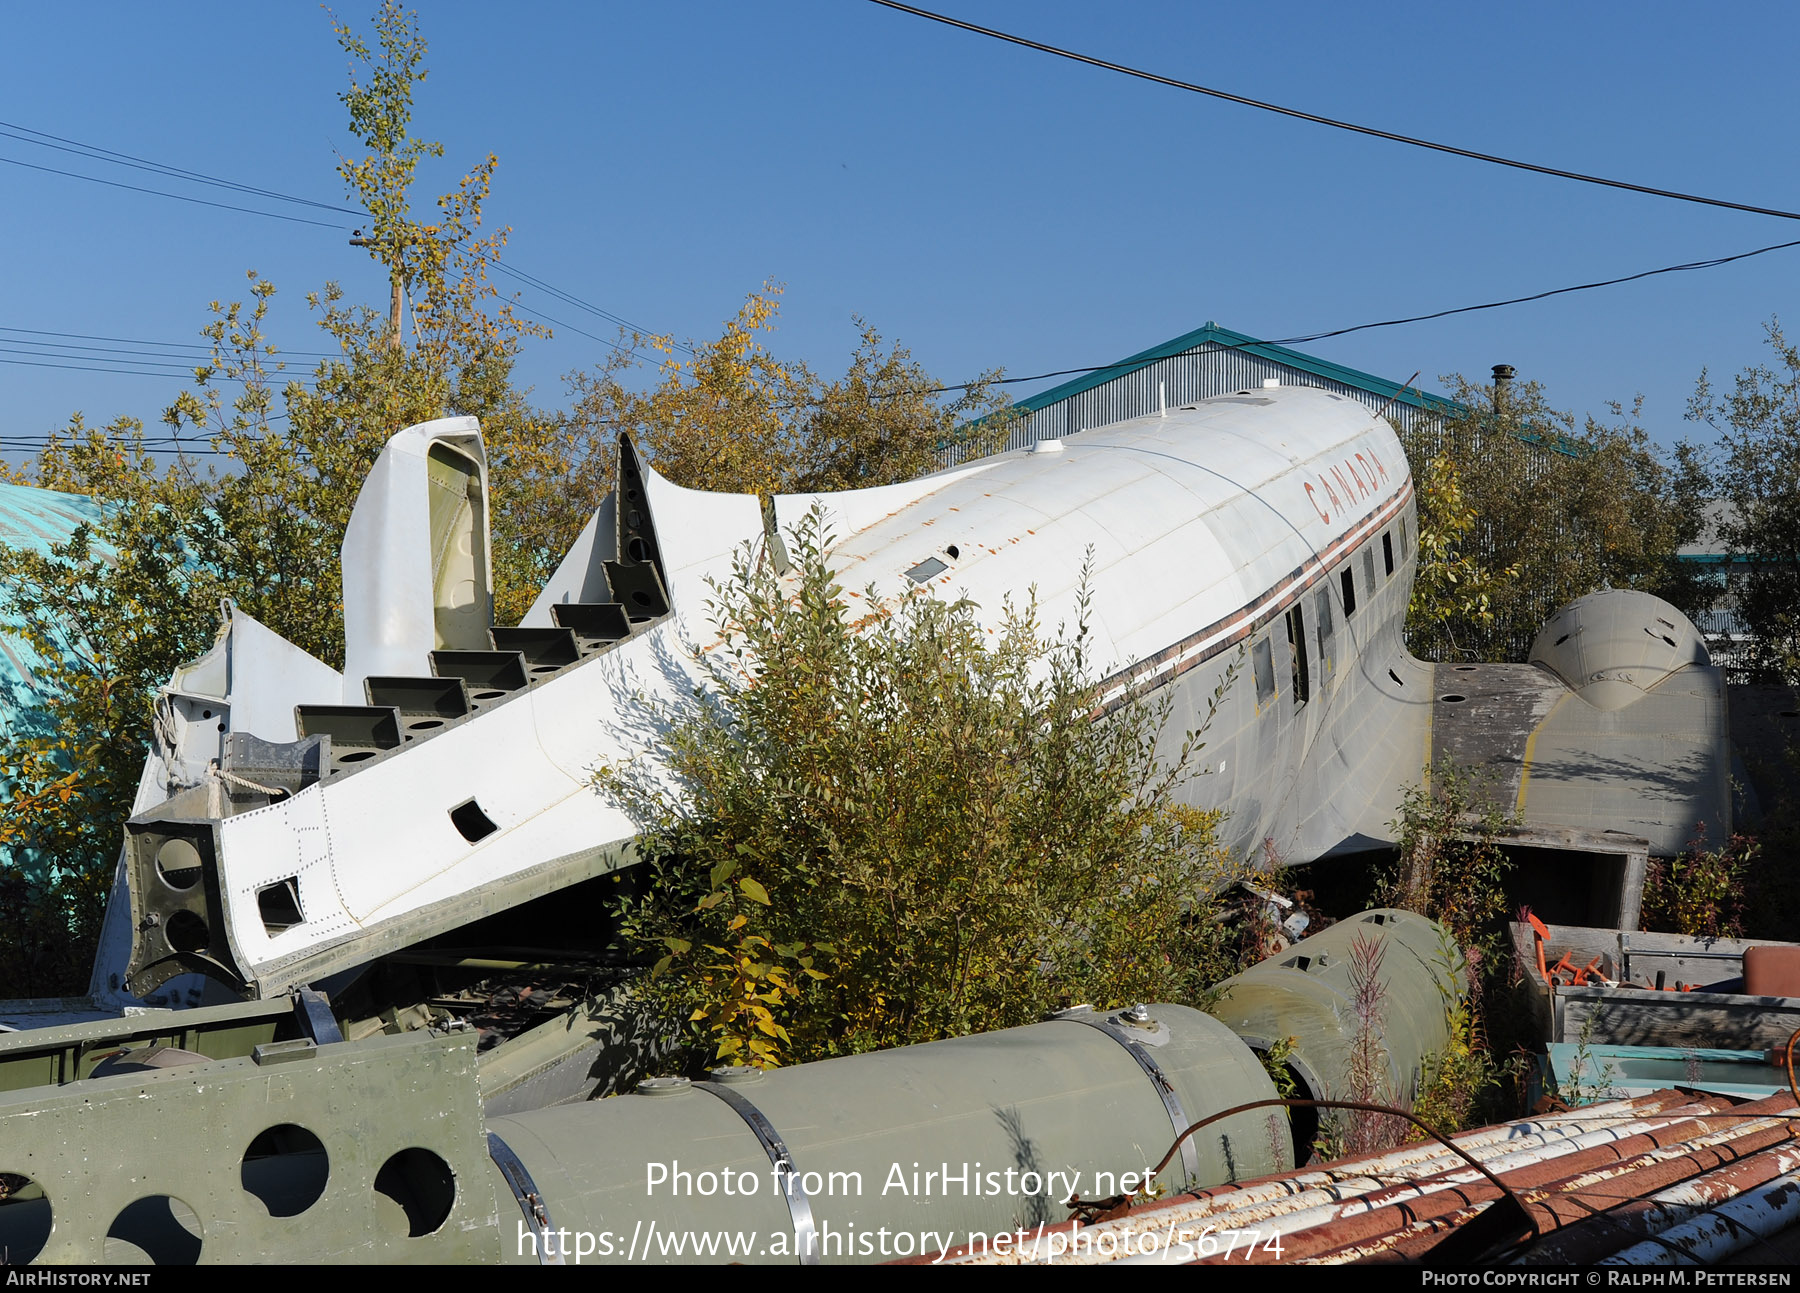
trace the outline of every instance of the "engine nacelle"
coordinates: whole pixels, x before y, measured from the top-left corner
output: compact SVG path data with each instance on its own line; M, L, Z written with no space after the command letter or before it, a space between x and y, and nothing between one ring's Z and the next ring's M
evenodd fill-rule
M1533 642L1528 660L1555 673L1569 688L1595 709L1618 710L1632 704L1675 672L1690 665L1708 666L1711 659L1703 636L1679 610L1656 596L1636 590L1607 590L1587 595L1563 606L1549 618Z

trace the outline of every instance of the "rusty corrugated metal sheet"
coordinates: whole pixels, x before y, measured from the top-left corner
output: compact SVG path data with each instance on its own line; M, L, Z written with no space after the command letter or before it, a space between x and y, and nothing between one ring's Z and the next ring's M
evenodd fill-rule
M1800 1223L1800 1108L1789 1091L1748 1103L1694 1091L1668 1090L1564 1113L1528 1118L1456 1136L1455 1143L1497 1176L1539 1229L1535 1242L1489 1255L1508 1264L1702 1264L1737 1256L1755 1260L1755 1248ZM1318 1264L1440 1262L1437 1246L1506 1200L1494 1184L1440 1144L1427 1143L1145 1204L1090 1226L1067 1221L1002 1245L976 1244L939 1258L947 1263L1073 1263L1181 1261L1203 1264Z

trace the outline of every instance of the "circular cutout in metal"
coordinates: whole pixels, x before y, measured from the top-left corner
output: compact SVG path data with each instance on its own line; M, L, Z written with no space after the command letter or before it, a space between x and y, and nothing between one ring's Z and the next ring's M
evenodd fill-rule
M195 1265L203 1248L203 1228L197 1213L182 1200L166 1195L153 1195L134 1201L119 1212L106 1234L103 1261L110 1265Z
M210 932L204 919L192 911L182 910L170 915L164 927L165 937L170 947L177 952L200 952L207 948L210 938Z
M155 868L160 879L171 888L181 892L190 889L201 880L203 860L197 847L187 839L169 838L159 846L155 855Z
M374 1184L378 1211L386 1225L396 1233L403 1232L409 1237L425 1237L437 1231L447 1220L454 1206L456 1195L455 1177L445 1160L429 1150L416 1147L397 1152L382 1165Z
M53 1230L53 1209L49 1198L41 1186L30 1177L22 1174L0 1171L0 1264L22 1265L33 1261L47 1244Z
M329 1157L323 1144L313 1132L295 1124L281 1124L267 1128L255 1137L245 1151L240 1166L240 1177L244 1190L259 1200L273 1217L295 1217L310 1208L324 1193L329 1177Z

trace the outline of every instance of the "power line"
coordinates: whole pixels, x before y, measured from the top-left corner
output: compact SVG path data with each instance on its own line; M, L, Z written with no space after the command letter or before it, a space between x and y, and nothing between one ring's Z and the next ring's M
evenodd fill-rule
M37 358L0 358L0 364L101 373L105 374L149 377L193 383L193 368L160 370L147 367L134 368L108 367L91 364L47 362L48 359L78 359L83 357L54 355ZM250 384L251 379L228 377L216 371L210 380ZM282 381L275 380L277 375L269 375L263 379L270 387L285 386L292 378ZM25 354L34 356L37 352L2 351L0 355ZM127 364L147 361L113 360L113 364Z
M16 123L0 121L0 135L50 149L176 178L324 210L360 216L365 212L220 178L36 130Z
M124 165L174 178L315 208L367 218L368 213L173 166L5 121L0 121L0 135L112 164ZM639 335L660 335L520 269L488 256L477 258L520 282ZM52 173L190 202L330 228L350 227L194 198L116 182L0 157L1 161ZM557 325L608 345L614 344L563 323ZM675 347L693 355L691 346L674 341Z
M193 350L211 353L212 347L207 343L161 341L90 334L82 334L0 325L0 333L17 333L33 336L65 338L86 341L103 341L135 346L146 346ZM278 349L275 356L295 356L325 358L336 358L341 356L342 351L326 352L313 352ZM68 346L72 349L88 349L92 347Z
M1785 249L1800 247L1799 239L1734 254L1657 268L1610 279L1566 286L1517 297L1393 319L1362 323L1345 327L1279 339L1253 339L1237 343L1210 343L1213 349L1243 349L1255 346L1288 346L1347 335L1366 330L1399 326L1461 314L1501 308L1567 294L1624 284L1660 275L1711 268ZM1107 364L1070 368L1027 376L992 379L987 385L1017 384L1110 370L1132 371L1156 359L1115 361ZM911 392L917 394L936 394L968 389L978 383L970 382Z
M651 362L636 351L600 336L568 324L538 311L533 310L517 302L512 302L513 308L533 318L608 346L635 363L643 364Z
M536 277L491 257L482 257L490 266L504 274L619 326L635 334L646 336L659 335L618 315L583 300ZM671 339L671 345L691 355L695 353L692 347Z
M246 213L289 222L333 229L346 229L351 227L340 223L332 223L213 201L119 182L22 161L13 158L0 156L0 162L16 166L122 189L153 195L210 207Z
M1612 179L1482 152L1340 120L1145 71L968 22L893 0L870 0L874 4L987 37L1142 80L1345 131L1520 170L1657 197L1787 219L1800 219L1800 212L1770 208Z
M239 184L238 180L233 180L160 162L128 153L57 135L9 121L0 121L0 136L68 153L117 166L128 166L157 175L164 175L196 184L205 184L240 193L246 193L283 202L291 202L325 211L341 211L350 216L367 216L367 212L315 200L249 184ZM191 202L228 211L239 211L256 216L267 216L272 220L286 220L304 225L316 225L322 229L349 229L349 226L292 216L273 211L260 211L254 207L242 207L225 202L208 202L204 199L133 184L122 184L116 180L106 180L93 175L82 175L76 171L62 171L53 166L39 166L33 162L23 162L10 157L0 157L1 162L78 180L85 180L91 184L105 184L116 189L129 189L135 193L148 193L161 198L175 198L176 202ZM512 265L502 265L498 259L482 256L481 261L528 286L606 321L639 335L660 335L623 317L583 299ZM623 355L632 355L634 362L644 362L631 350L564 322L557 322L548 315L541 314L525 311L555 325L614 349ZM335 358L335 355L318 351L285 351L291 355L307 355L312 358ZM687 343L670 340L674 347L691 355L696 352ZM95 337L87 340L118 340ZM0 327L0 331L32 331L28 330L10 330ZM153 346L163 342L141 342Z
M160 445L145 441L143 447L146 452L164 452L195 455L222 456L233 456L233 451L200 446L184 440L178 444L171 443L165 438ZM48 441L13 444L0 438L0 452L15 453L33 450L40 451L47 446Z
M145 361L182 364L192 366L219 367L211 351L185 354L160 352L124 347L111 347L80 345L71 343L0 337L0 346L31 345L45 347L56 352L88 352L80 354L56 354L55 357L82 358L98 355L136 356ZM257 360L272 364L281 364L285 352L266 354L259 350L255 352Z
M154 174L344 214L368 217L365 212L177 167L5 121L0 121L0 137L6 137L107 163L128 166ZM518 281L640 335L660 335L602 308L516 267L484 255L478 258ZM216 202L116 182L1 157L0 161L64 176L205 205L330 228L351 227ZM569 325L559 324L585 336L613 345ZM675 347L692 355L692 347L675 341Z
M40 362L35 359L0 358L0 363L22 366L65 369L122 375L152 376L180 380L192 381L192 370L168 370L158 371L98 366L94 364L79 364ZM41 356L41 359L77 359L81 356ZM34 352L4 352L30 354Z

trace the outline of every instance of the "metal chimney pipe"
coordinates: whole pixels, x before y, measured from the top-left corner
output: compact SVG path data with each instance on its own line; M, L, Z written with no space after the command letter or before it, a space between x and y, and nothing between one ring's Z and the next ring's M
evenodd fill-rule
M1497 364L1492 366L1493 386L1493 404L1496 412L1503 411L1506 390L1515 375L1514 367L1507 364Z

